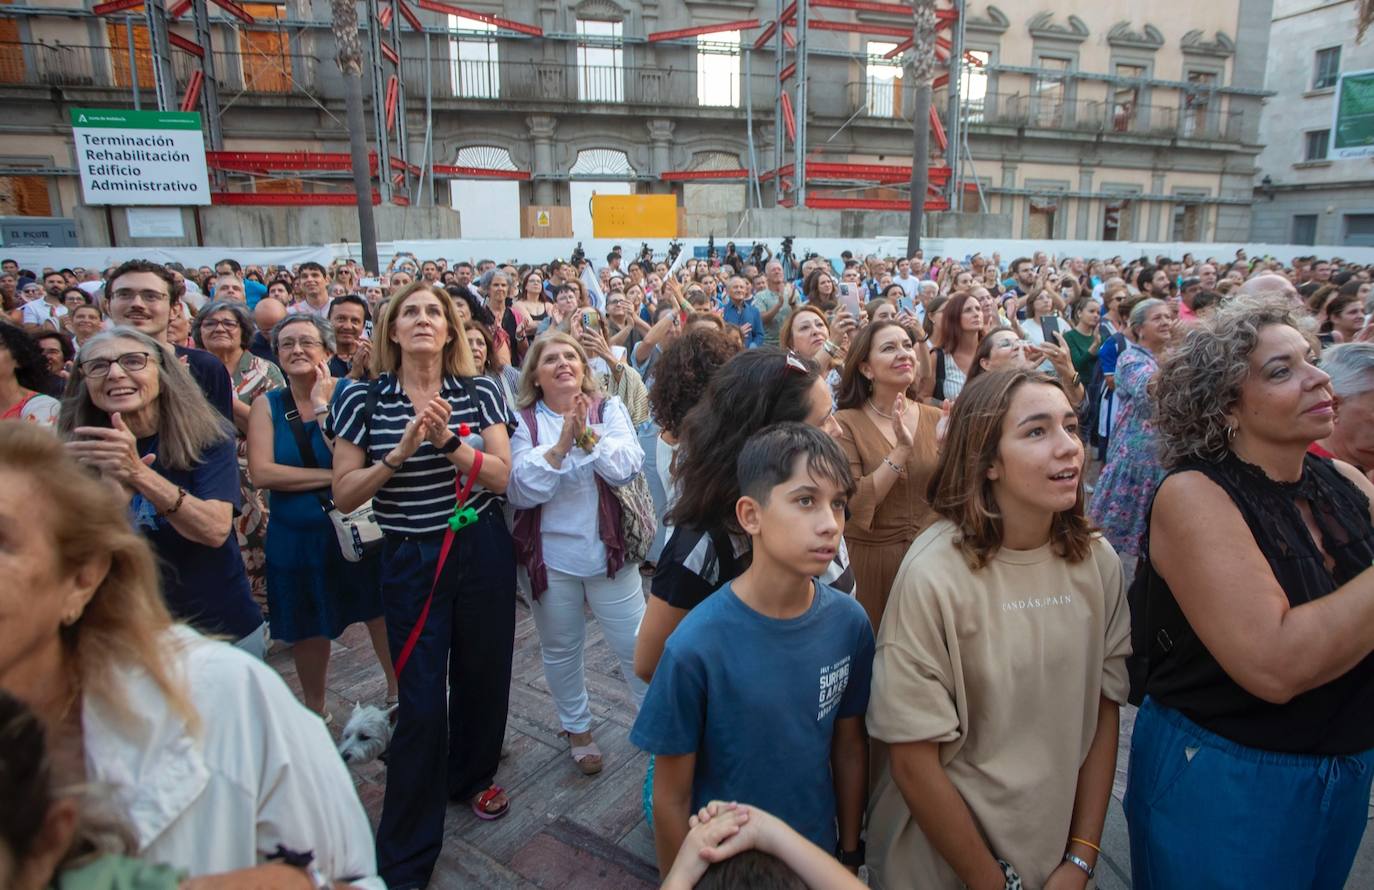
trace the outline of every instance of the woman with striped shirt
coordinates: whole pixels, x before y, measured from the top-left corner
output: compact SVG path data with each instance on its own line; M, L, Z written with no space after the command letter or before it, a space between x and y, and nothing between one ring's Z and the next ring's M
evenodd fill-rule
M510 468L510 434L515 422L495 382L476 375L473 359L451 297L436 286L421 281L397 293L379 313L373 351L374 383L353 385L335 404L333 425L337 432L333 481L335 506L349 512L370 498L383 533L382 586L388 636L399 682L399 715L391 743L386 791L377 838L379 870L391 888L421 887L427 883L441 848L445 810L450 799L468 801L478 818L493 819L504 815L510 805L501 788L492 784L499 761L507 711L514 630L515 561L512 542L501 509ZM445 546L451 518L460 507L472 520L452 533L451 549Z

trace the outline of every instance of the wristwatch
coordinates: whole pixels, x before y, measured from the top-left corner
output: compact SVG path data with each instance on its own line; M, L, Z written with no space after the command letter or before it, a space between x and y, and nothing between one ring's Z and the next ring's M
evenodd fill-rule
M449 455L457 451L462 446L462 439L458 436L454 434L443 446L438 449L440 454Z
M846 851L842 849L842 842L837 842L836 848L834 854L837 860L844 866L856 868L865 864L866 846L865 842L861 840L856 850L850 851Z

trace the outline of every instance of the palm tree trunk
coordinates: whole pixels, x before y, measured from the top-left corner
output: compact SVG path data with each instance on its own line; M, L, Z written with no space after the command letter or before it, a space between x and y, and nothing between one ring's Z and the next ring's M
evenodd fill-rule
M934 0L917 0L914 6L913 35L912 77L915 88L915 98L913 112L913 141L910 212L906 256L914 256L919 248L923 226L924 204L928 186L930 114L932 98L932 76L935 66L936 17Z
M371 174L368 153L362 87L363 58L355 0L331 0L332 27L337 51L336 60L345 85L346 119L350 141L350 151L357 202L360 236L364 269L375 275L380 270L377 252L377 240L372 199ZM379 175L386 175L385 171L379 171Z

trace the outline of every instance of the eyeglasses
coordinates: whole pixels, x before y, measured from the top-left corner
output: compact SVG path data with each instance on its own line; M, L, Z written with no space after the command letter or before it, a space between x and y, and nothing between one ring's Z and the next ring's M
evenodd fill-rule
M278 351L283 354L289 353L298 347L305 350L322 347L323 344L321 340L313 338L302 338L298 339L283 339L278 342Z
M131 302L135 299L139 299L144 303L150 305L168 301L170 297L166 292L147 290L138 291L127 289L121 289L113 292L111 297L113 301L124 303Z
M215 319L207 320L202 323L202 329L206 330L223 329L228 330L240 328L240 323L236 320L231 318L229 319Z
M116 363L124 370L130 372L142 371L148 364L151 354L146 352L131 352L119 355L113 359L99 358L87 360L81 363L81 369L87 378L102 378L108 375L112 365Z

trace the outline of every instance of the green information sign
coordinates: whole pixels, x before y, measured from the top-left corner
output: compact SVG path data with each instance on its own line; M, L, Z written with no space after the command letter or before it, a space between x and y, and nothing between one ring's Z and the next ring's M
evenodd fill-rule
M1374 70L1342 73L1336 89L1335 114L1331 132L1331 145L1328 153L1331 158L1344 159L1374 157Z
M92 205L165 206L205 205L211 203L200 113L195 112L151 111L111 108L76 108L70 110L75 157L80 173L85 203Z
M201 115L197 112L147 111L138 110L75 108L70 111L73 126L79 128L101 128L155 130L201 130Z

